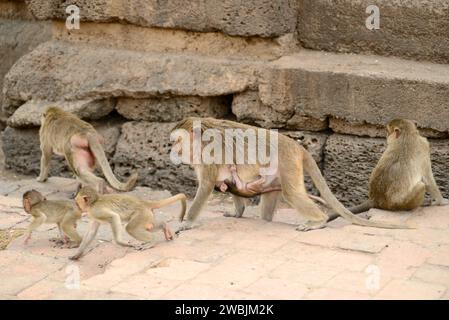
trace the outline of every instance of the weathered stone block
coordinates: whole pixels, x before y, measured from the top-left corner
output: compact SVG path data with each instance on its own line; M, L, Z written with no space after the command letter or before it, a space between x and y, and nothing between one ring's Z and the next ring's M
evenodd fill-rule
M285 110L294 110L295 113L321 119L327 116L378 125L384 125L394 118L406 118L416 120L419 127L433 129L444 132L449 130L449 97L447 93L449 86L449 66L375 56L336 54L303 50L298 54L283 57L272 63L261 74L258 86L260 99L263 104L278 112Z
M27 101L33 99L56 101L63 100L99 99L113 97L152 98L162 96L217 96L231 94L245 90L255 85L257 79L255 73L259 64L252 62L191 55L163 54L151 54L144 52L93 47L85 45L73 45L62 42L51 41L41 45L32 52L18 61L5 77L5 95L11 101Z
M2 89L5 75L16 61L23 55L30 51L39 44L51 38L51 26L49 22L18 20L12 20L0 18L0 103L0 107L2 103L3 97ZM16 6L11 3L7 8L2 8L7 5L3 3L0 9L0 17L19 18L15 14L18 4Z
M2 135L3 147L3 151L5 155L5 165L7 169L11 169L22 174L38 175L40 171L40 161L41 155L38 128L17 128L7 127ZM120 135L120 122L111 119L110 121L104 121L100 123L92 123L98 132L105 138L104 146L107 157L111 158ZM50 175L62 175L68 177L72 176L66 164L64 157L53 155L51 165Z
M325 0L300 0L299 4L298 35L300 42L307 48L332 51L359 53L360 52L397 56L416 59L423 59L443 63L449 62L449 39L447 35L449 28L449 3L444 0L423 1L419 0L392 1L384 0L343 0L339 1ZM370 31L366 26L366 19L371 15L365 11L369 5L378 5L380 12L380 29Z
M386 147L386 140L378 138L365 138L335 134L330 136L327 140L324 150L324 176L331 189L344 204L349 206L358 204L367 199L368 195L369 180L371 173L381 156ZM447 160L449 156L449 145L448 140L428 140L431 144L431 156L433 172L438 186L445 197L449 196L449 188L446 183L449 179L449 175L447 171Z
M218 30L230 35L272 37L295 31L296 26L297 12L296 0L249 0L245 1L235 0L198 0L190 1L187 6L185 0L169 0L165 1L149 0L101 0L91 1L87 0L65 1L53 0L49 1L35 0L27 0L30 11L39 19L65 19L67 15L64 9L71 4L76 4L80 9L82 21L106 22L117 21L144 26L179 29L185 29L195 31L213 31Z
M375 137L380 137L385 138L386 134L386 125L375 125L364 123L354 122L336 118L329 118L329 126L334 132L342 134L347 134L360 136ZM420 134L425 137L430 138L449 138L449 132L442 132L430 129L423 128L419 128Z
M192 169L187 165L182 165L178 166L172 163L170 159L170 152L171 148L170 137L170 132L175 123L133 122L128 122L123 125L121 135L112 161L118 176L125 177L135 170L139 173L139 184L146 185L156 189L168 189L174 192L185 192L192 196L196 189L196 177Z
M319 131L327 129L327 123L326 119L322 120L307 116L306 115L296 114L293 108L288 108L279 110L279 108L275 109L261 102L258 91L246 91L241 93L235 94L232 104L232 111L236 116L238 121L251 124L256 124L264 128L284 128L294 130L300 130Z
M119 98L117 104L117 111L126 118L132 120L140 120L158 122L168 122L179 121L186 117L192 116L221 118L229 113L231 103L229 97L184 97L162 98L133 99L127 98Z
M51 106L57 106L68 112L72 113L83 119L95 120L104 117L114 110L116 102L114 99L93 100L64 101L55 102L45 101L39 101L31 100L20 106L8 120L8 125L12 127L20 127L39 126L41 123L41 119L42 115L47 108Z

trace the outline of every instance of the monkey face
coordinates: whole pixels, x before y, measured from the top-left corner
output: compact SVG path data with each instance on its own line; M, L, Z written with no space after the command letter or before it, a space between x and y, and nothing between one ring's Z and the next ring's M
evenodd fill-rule
M78 195L75 197L75 201L80 210L84 212L88 210L89 204L88 198L85 196Z
M25 211L25 212L30 213L31 213L31 204L29 199L25 198L23 200L23 207Z

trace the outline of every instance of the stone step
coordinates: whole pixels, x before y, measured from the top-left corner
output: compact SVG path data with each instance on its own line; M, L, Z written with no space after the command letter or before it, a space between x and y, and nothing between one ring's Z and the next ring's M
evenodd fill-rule
M106 22L113 21L151 27L182 29L194 31L213 31L218 30L230 35L271 37L293 32L296 27L297 13L295 0L253 0L249 1L233 0L195 0L189 1L187 6L185 0L170 0L166 1L148 0L109 0L103 1L81 0L75 2L80 11L81 21ZM66 19L68 15L65 10L71 1L49 0L51 1L29 0L27 4L33 15L39 19Z
M414 0L395 1L381 0L342 0L338 1L320 0L301 0L299 5L298 30L298 36L301 43L307 48L338 52L367 53L408 58L419 60L427 60L442 63L449 63L449 2L445 0L434 0L430 1ZM366 13L368 5L375 5L379 8L380 16L380 29L369 30L366 26L366 20L372 13Z
M12 109L19 103L33 99L50 101L92 99L100 99L112 97L149 98L157 96L218 96L231 94L255 87L257 79L256 72L263 64L254 62L186 54L153 54L146 52L105 48L87 45L77 45L56 41L50 41L41 45L18 62L5 77L5 108Z
M254 122L262 126L300 130L326 130L328 117L382 126L393 118L407 118L417 120L419 127L445 132L449 130L449 94L449 65L413 61L390 57L330 53L305 50L293 55L285 56L272 62L230 59L190 54L157 54L51 41L41 45L16 63L5 78L4 92L8 109L12 109L17 101L21 103L32 99L59 100L100 99L114 97L125 97L137 99L160 97L193 96L209 97L213 96L234 95L232 110L239 121Z
M258 80L258 94L249 91L236 95L234 99L233 110L239 120L253 122L270 127L294 127L303 120L304 116L323 120L330 116L360 123L383 125L394 118L405 118L417 120L419 127L428 128L444 132L449 130L449 94L449 65L413 61L390 57L330 53L304 50L297 54L283 57L271 63L261 73Z

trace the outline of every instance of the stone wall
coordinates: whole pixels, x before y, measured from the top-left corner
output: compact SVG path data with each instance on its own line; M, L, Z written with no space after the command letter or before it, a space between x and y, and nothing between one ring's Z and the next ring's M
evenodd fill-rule
M11 63L1 66L0 75L4 93L2 109L8 120L3 139L7 167L21 173L37 175L40 155L37 147L39 115L46 106L56 103L86 119L93 122L107 138L107 153L115 173L123 179L136 169L140 174L139 184L193 194L196 184L192 170L186 166L176 166L169 161L170 143L168 133L174 122L191 115L231 119L268 128L279 129L309 149L321 167L331 188L345 204L354 204L367 197L367 182L371 171L385 147L384 125L393 118L409 118L417 121L423 135L431 139L433 164L438 184L447 196L449 136L449 44L447 35L449 6L444 0L425 2L417 0L392 1L382 0L278 0L220 1L192 0L187 7L184 0L155 1L151 0L73 0L1 1L0 27L0 37L10 37L9 27L19 25L33 26L11 36L17 43L13 52L0 42L0 55L4 52ZM378 4L381 15L381 29L369 31L365 25L368 4ZM80 7L80 30L68 30L65 25L66 7L72 3ZM56 158L53 174L68 174L66 167Z

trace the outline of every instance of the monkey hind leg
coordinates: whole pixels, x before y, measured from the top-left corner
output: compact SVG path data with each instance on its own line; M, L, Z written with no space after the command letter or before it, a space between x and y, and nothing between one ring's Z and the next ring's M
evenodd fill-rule
M133 216L129 222L126 226L126 230L131 236L140 241L145 242L150 242L153 240L153 236L150 230L152 230L154 226L152 217L150 212L140 212Z
M305 192L301 193L288 193L284 194L284 197L288 203L308 220L304 223L301 223L295 230L302 231L308 231L318 229L325 227L329 216L322 212L320 208L310 199Z
M395 210L412 210L421 206L424 201L425 191L426 193L426 187L424 183L423 182L419 182L419 183L415 185L413 189L411 191L403 201L402 203L398 203L394 209Z
M267 193L261 195L261 215L262 219L267 220L265 221L271 222L273 218L274 212L275 212L279 197L281 193L278 191L275 191Z
M234 202L235 212L234 214L226 213L223 215L226 217L230 217L241 218L243 215L245 208L245 200L244 198L233 195L232 196Z

